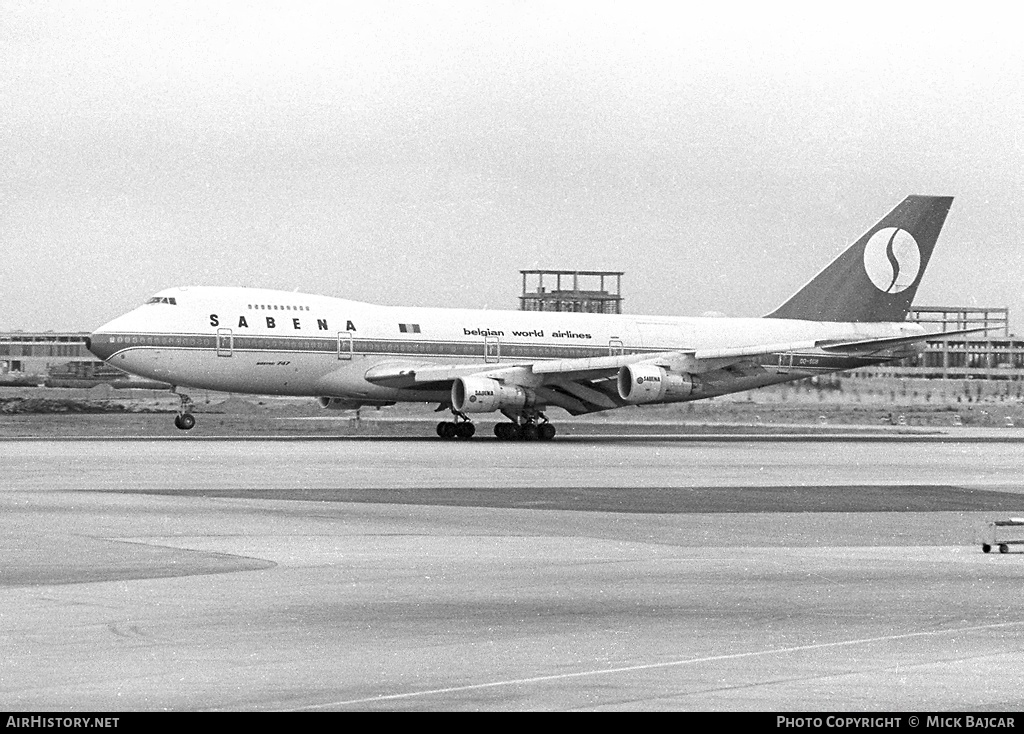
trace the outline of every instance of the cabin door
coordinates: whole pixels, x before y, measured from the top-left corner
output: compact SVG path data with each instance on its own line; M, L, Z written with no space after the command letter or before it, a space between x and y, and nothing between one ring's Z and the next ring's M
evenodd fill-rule
M500 359L500 343L497 336L485 336L484 350L485 362L490 363L497 363Z
M232 357L233 351L233 335L231 329L222 328L217 330L217 355L220 357Z
M351 332L338 332L338 360L351 360L353 353L353 342Z

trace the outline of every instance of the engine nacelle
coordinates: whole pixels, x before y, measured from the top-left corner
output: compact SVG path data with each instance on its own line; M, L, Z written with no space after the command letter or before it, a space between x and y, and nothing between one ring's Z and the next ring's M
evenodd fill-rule
M627 365L620 368L617 381L619 395L624 400L633 404L641 404L676 399L688 396L694 391L696 378L690 374L671 373L659 366L646 364Z
M484 413L506 408L514 409L534 404L534 394L521 386L505 385L493 379L481 377L456 378L453 384L451 394L452 404L456 411L467 413Z

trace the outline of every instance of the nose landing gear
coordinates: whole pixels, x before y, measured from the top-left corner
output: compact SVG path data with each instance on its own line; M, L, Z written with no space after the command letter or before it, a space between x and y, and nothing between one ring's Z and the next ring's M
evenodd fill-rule
M189 396L182 393L177 393L180 401L179 411L174 420L175 427L181 430L191 430L196 424L196 420L192 413L193 402Z
M190 430L195 426L196 420L192 414L188 413L184 413L175 417L174 424L178 429L185 430Z

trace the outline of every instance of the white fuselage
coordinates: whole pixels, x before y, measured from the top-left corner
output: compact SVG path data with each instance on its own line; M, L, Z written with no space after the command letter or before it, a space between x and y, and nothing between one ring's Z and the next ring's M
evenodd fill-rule
M842 323L763 318L691 318L378 306L330 297L260 289L224 287L189 287L164 290L148 303L100 327L91 337L91 350L122 370L174 385L242 393L345 398L373 402L446 400L448 389L393 387L368 382L367 372L397 364L448 365L491 364L499 366L634 353L719 349L823 339L853 340L921 334L919 325L907 323ZM837 366L798 370L792 359L785 370L774 370L758 383L768 384L847 367ZM737 390L759 385L743 384Z

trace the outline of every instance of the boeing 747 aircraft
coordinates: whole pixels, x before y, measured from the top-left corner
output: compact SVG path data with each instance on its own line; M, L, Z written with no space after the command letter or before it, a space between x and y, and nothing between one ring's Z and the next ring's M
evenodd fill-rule
M176 386L240 393L316 397L324 408L344 409L427 401L451 412L453 418L436 426L439 437L468 439L476 433L471 416L499 411L509 420L495 425L494 434L504 440L551 440L556 432L546 413L553 407L578 415L626 406L691 401L878 363L905 356L907 347L930 337L921 326L905 320L953 199L949 197L909 196L787 301L764 318L688 318L376 306L332 297L239 287L180 287L161 291L136 309L100 327L90 337L89 350L121 370ZM185 431L196 425L188 396L180 392L181 407L174 424Z

